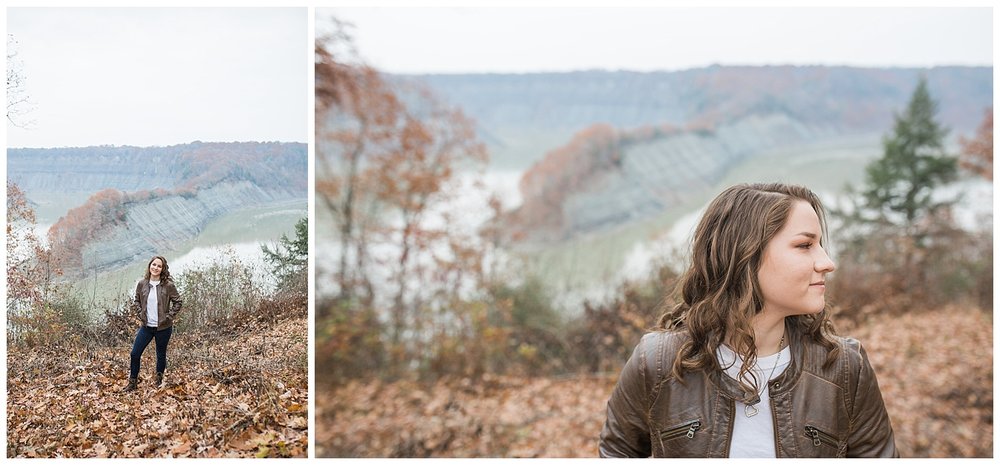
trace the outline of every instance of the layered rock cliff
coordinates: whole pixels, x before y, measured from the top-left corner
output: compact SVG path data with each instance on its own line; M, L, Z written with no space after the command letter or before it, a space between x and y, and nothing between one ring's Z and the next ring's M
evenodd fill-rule
M847 132L880 132L891 125L894 112L904 107L919 77L926 77L931 94L939 101L939 120L955 131L972 132L981 119L983 109L992 103L992 67L868 68L813 66L713 66L704 68L668 72L588 71L557 73L424 75L397 77L421 81L475 120L481 137L491 148L491 162L496 166L525 170L548 152L566 143L578 132L596 123L608 124L620 130L632 130L641 126L669 124L681 128L716 128L756 115L783 114L803 124Z
M211 220L234 210L295 198L293 192L271 189L263 189L247 181L221 182L190 195L171 195L128 204L123 221L103 231L100 239L88 243L81 251L81 267L86 270L101 270L123 266L172 248L182 242L197 236Z
M49 230L49 242L67 275L72 276L83 271L103 271L128 264L137 258L172 249L198 235L212 220L232 211L295 199L307 201L307 152L305 144L285 143L196 143L165 147L103 147L36 149L12 149L8 151L8 177L22 187L30 199L56 195L80 195L79 204L55 222Z
M523 203L509 215L510 236L537 242L561 241L576 235L595 232L655 216L693 196L704 196L735 167L764 154L791 147L857 138L874 141L892 127L894 114L902 110L921 76L938 104L937 118L957 136L971 133L981 120L983 110L992 105L992 67L864 68L811 66L716 66L675 72L586 71L567 73L403 76L399 79L419 79L476 120L481 137L490 145L493 166L525 170L520 185ZM788 157L810 157L810 153L786 153ZM790 158L775 162L801 162Z
M561 211L568 220L566 231L587 232L604 229L639 219L652 217L680 203L690 195L711 188L735 165L768 149L828 135L823 129L798 122L782 114L749 117L720 127L714 132L686 132L627 145L616 169L599 173L602 181L568 198Z

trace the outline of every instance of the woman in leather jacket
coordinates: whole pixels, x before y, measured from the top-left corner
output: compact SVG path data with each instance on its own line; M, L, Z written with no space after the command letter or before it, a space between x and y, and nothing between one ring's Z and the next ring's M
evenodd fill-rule
M155 340L156 358L156 371L155 386L159 387L162 383L167 361L166 357L167 347L173 328L173 323L182 305L183 301L170 275L166 259L161 256L155 256L149 261L144 278L137 283L132 310L142 323L136 335L130 357L130 372L128 384L125 388L125 392L136 390L142 354L151 341Z
M691 265L679 283L681 302L661 317L657 331L644 335L626 364L607 404L607 419L600 437L599 453L603 457L898 457L892 430L874 372L859 341L834 335L825 301L825 277L836 268L824 249L826 228L823 209L816 195L804 187L779 184L743 184L728 188L712 201L694 233Z

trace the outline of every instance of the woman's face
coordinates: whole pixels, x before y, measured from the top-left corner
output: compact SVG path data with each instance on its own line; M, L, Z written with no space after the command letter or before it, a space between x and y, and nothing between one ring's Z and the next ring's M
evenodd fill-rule
M758 279L764 298L764 311L783 316L818 313L825 307L825 275L835 270L835 265L820 244L821 230L819 218L808 202L802 201L795 201L785 224L765 247L762 264L758 272Z
M151 262L149 266L150 279L159 279L163 266L162 261L158 258L154 258Z

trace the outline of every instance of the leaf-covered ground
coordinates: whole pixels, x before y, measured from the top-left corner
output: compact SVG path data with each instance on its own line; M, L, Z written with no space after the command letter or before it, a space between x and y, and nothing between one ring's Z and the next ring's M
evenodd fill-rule
M113 348L69 347L45 350L8 347L7 405L8 420L7 456L12 457L307 457L308 440L307 320L299 317L253 333L239 331L213 335L174 333L170 342L164 387L153 388L155 350L152 342L143 356L139 390L129 393L120 392L127 382L130 345Z
M317 457L571 457L596 455L596 441L603 419L603 404L614 383L613 379L606 376L556 379L485 378L474 382L467 380L441 381L430 387L408 382L354 382L334 392L322 391L317 399Z
M597 442L605 417L605 406L616 375L554 379L493 377L476 380L445 380L429 386L408 382L354 382L334 390L320 386L317 399L316 440L318 457L590 457L597 456ZM944 309L939 312L875 317L866 325L840 331L862 340L875 368L895 432L896 443L903 457L992 457L992 413L992 316L979 310Z
M859 327L850 333L863 342L878 377L880 386L894 429L897 445L903 457L993 457L993 371L992 316L984 311L946 308L936 312L879 318L874 324Z

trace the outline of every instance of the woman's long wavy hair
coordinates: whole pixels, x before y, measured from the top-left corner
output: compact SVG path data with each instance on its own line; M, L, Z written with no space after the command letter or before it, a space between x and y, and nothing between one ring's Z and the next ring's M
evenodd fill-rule
M728 341L744 363L737 377L743 390L752 398L759 390L759 382L750 370L756 361L756 348L752 326L753 318L763 310L764 302L758 275L766 246L784 225L795 202L801 200L809 203L819 218L825 242L826 226L824 211L818 197L806 187L774 183L770 184L739 184L726 189L711 202L696 229L693 240L691 266L682 277L675 292L680 291L681 302L661 316L658 326L662 330L685 330L691 338L681 346L672 368L672 374L679 380L687 370L723 370L716 356L719 345ZM797 315L786 318L786 326L828 349L827 364L833 363L839 347L831 337L834 330L825 307L819 314ZM754 382L745 382L747 374Z
M149 267L155 259L160 259L163 266L160 277L161 282L167 282L168 280L172 280L167 262L165 258L161 256L154 256L148 261L144 276L147 281L151 278Z

